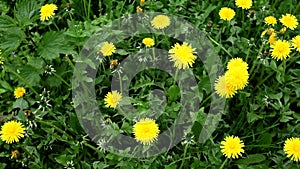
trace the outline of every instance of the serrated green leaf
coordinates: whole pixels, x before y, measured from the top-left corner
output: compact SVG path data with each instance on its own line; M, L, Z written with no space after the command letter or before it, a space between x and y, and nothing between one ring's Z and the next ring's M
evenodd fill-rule
M55 32L51 31L44 34L42 39L38 47L38 54L43 58L48 59L46 60L51 60L55 59L59 57L59 54L70 54L74 53L73 48L70 46L66 40L63 32Z
M15 27L17 26L15 21L14 20L14 19L9 16L3 15L4 16L0 16L0 30L6 30L10 28Z
M41 79L40 75L42 72L42 70L36 68L30 65L25 65L27 66L24 66L20 68L19 67L20 76L22 76L25 80L26 78L27 83L28 83L32 86L37 86L39 83ZM22 81L19 82L23 83Z
M31 24L39 18L38 13L39 5L38 7L37 1L33 0L21 0L23 1L19 1L16 5L15 15L17 20L18 20L19 24L19 25L26 26Z
M2 43L0 44L0 48L4 50L3 54L4 53L6 55L14 50L19 47L19 46L26 37L26 35L23 31L18 28L12 27L14 28L7 29L3 37Z

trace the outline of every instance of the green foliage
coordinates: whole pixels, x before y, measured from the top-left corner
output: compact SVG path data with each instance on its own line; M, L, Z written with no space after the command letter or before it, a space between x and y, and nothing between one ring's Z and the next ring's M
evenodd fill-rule
M181 89L177 78L185 83L187 74L180 77L172 76L166 72L152 68L139 72L131 79L118 68L134 67L136 62L142 67L146 66L153 55L160 59L164 57L156 54L151 48L146 48L142 42L143 38L152 37L155 41L155 47L167 51L179 40L162 35L169 30L154 31L150 34L137 34L120 41L132 25L128 25L128 30L112 31L88 42L96 48L88 48L84 46L89 39L104 29L105 25L128 14L134 14L141 1L85 0L53 0L49 1L20 0L16 1L0 1L0 126L10 120L21 121L26 129L26 136L16 143L7 144L0 139L0 168L82 168L93 169L116 168L170 168L219 168L226 159L220 150L220 142L228 135L238 135L245 144L244 151L239 159L229 159L223 168L257 169L274 168L299 168L299 164L287 158L283 148L285 139L293 137L299 137L300 131L299 99L300 95L300 84L299 53L293 49L288 59L281 61L272 60L267 35L261 36L262 31L269 27L264 22L265 17L271 15L277 18L277 23L274 27L278 32L282 27L279 18L286 13L294 14L299 21L300 3L296 0L278 1L256 0L248 11L236 7L234 1L200 0L193 1L183 0L146 0L142 12L163 12L170 15L175 15L191 23L202 31L207 39L199 39L199 44L209 40L214 50L206 52L202 61L197 58L191 70L195 78L196 84L187 88L192 90L184 93ZM130 158L105 150L105 142L92 141L100 136L88 137L88 131L81 126L84 118L88 125L95 125L97 129L110 128L112 132L103 133L110 137L118 133L134 138L132 126L142 117L155 117L161 133L168 130L177 121L194 122L191 129L179 144L163 153L146 158ZM232 98L226 100L225 108L212 114L207 113L217 108L219 101L211 106L211 101L215 98L213 90L214 82L211 78L220 72L213 57L217 53L220 57L224 68L231 58L240 57L249 64L249 84ZM128 95L121 104L133 106L137 112L126 111L118 108L114 109L105 107L104 98L111 89L114 78L114 86L128 87ZM56 4L58 8L47 21L40 21L40 10L43 5L51 3ZM103 40L113 42L117 49L112 56L101 58L100 46ZM233 8L237 14L232 21L224 21L219 18L219 9L225 6ZM101 112L101 116L92 111L85 114L79 114L74 109L88 110L94 103L92 97L95 93L96 103ZM277 38L289 40L300 34L298 26L296 30L287 30L285 34L277 33ZM195 36L187 28L178 28L174 33L177 38ZM183 116L178 113L187 105L200 108ZM23 87L27 90L23 97L15 98L14 91L17 87ZM150 15L140 19L136 29L146 31L142 24ZM199 95L190 100L180 100L186 96L193 96L197 87ZM94 93L84 93L78 96L75 91L90 91L92 85L95 89ZM13 150L17 150L21 153L17 159L10 157ZM123 59L133 57L130 63L122 64ZM204 142L200 139L204 135L210 137ZM171 20L171 26L177 27L176 21ZM118 65L112 65L111 60L118 60ZM200 101L199 105L194 105L198 98ZM124 149L122 153L135 150ZM96 77L90 77L94 72ZM146 145L144 151L148 151ZM82 71L77 71L79 67Z

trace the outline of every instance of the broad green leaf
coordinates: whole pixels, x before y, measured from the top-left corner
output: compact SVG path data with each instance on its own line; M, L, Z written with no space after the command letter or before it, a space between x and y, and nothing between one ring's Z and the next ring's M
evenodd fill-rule
M15 15L17 20L18 20L19 24L19 25L26 26L31 24L38 19L39 15L38 14L39 5L38 7L37 1L33 0L21 0L23 1L19 1L16 5Z
M16 100L13 105L13 108L20 108L21 110L26 109L29 107L28 102L22 98L20 98Z
M0 17L0 30L6 30L10 28L15 27L17 26L15 20L9 16L5 15L1 16Z
M51 60L55 59L59 57L59 54L70 54L74 53L73 49L68 43L66 40L63 32L55 32L51 31L44 34L42 39L38 47L38 54L43 58L48 59L46 60Z
M7 29L3 37L2 43L0 44L0 48L3 49L5 54L12 52L14 50L19 47L20 43L21 44L26 37L26 35L23 31L18 28L12 27L14 28Z
M42 72L42 70L36 68L30 65L25 65L27 66L24 66L20 68L19 67L20 76L22 76L27 82L28 83L32 86L37 86L39 83L41 79L40 75ZM22 82L23 84L23 81L19 81Z

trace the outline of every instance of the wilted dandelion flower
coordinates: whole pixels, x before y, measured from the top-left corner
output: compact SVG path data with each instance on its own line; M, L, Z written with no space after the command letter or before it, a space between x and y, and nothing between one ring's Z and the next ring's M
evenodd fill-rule
M280 17L280 22L286 27L292 30L293 30L297 27L298 23L297 19L294 15L288 14L284 15L282 15L281 19Z
M143 10L142 9L142 8L139 6L136 7L136 11L139 15L140 12L141 14Z
M117 91L111 91L113 92L108 92L108 93L105 97L104 99L105 103L105 107L107 107L116 108L116 107L119 103L120 99L121 101L122 95Z
M287 28L286 27L282 27L284 28L280 29L279 33L282 34L284 34L286 32Z
M142 8L145 4L145 0L140 0L140 5Z
M15 98L19 98L23 96L26 92L25 88L21 87L17 87L14 91L14 94Z
M235 15L235 11L233 9L226 7L222 7L219 12L219 15L221 19L230 21Z
M103 55L104 56L110 56L114 53L116 49L113 43L110 43L106 41L106 43L105 41L100 50L100 51Z
M133 132L137 141L142 143L142 144L146 145L150 144L157 139L159 132L160 131L158 126L155 122L155 121L149 118L144 118L146 119L142 119L135 124L134 124L133 128Z
M237 158L243 155L240 153L244 153L244 148L243 150L244 145L243 141L241 141L239 137L235 136L227 136L221 143L222 145L220 146L221 150L221 151L225 157L230 158Z
M158 15L156 16L155 16L151 22L152 26L157 29L162 29L168 27L170 24L170 18L168 16L164 15Z
M252 5L252 0L235 0L235 3L237 7L241 7L243 9L249 9Z
M289 55L291 51L290 45L288 41L284 40L278 40L276 41L272 44L271 44L270 48L271 46L271 53L272 51L271 55L273 59L274 58L277 60L281 60L286 59Z
M300 51L300 36L298 35L292 39L292 44L295 50L296 49L299 53Z
M19 157L20 153L18 150L15 150L11 152L11 158L15 158L15 159Z
M297 162L299 162L300 160L300 138L292 138L294 137L287 139L284 144L284 152L288 155L286 156Z
M185 69L191 67L193 67L192 66L194 62L197 57L193 54L195 50L195 48L191 48L193 47L189 44L185 42L181 45L178 43L175 44L169 51L170 56L169 57L170 60L175 62L174 65L176 67L179 69Z
M227 98L231 98L235 95L236 91L234 88L230 88L227 84L226 86L226 81L225 76L219 76L219 77L216 81L214 87L216 91L216 92L219 96Z
M49 18L53 17L55 15L54 11L58 9L56 5L54 4L47 4L43 6L42 6L40 10L40 20L42 21L49 20Z
M13 121L7 121L9 122L5 122L3 126L2 125L0 133L1 135L1 140L6 142L6 143L10 144L14 142L19 142L19 139L23 137L24 137L25 129L22 125L22 123L21 122Z
M267 25L273 25L273 26L277 23L277 19L276 18L272 16L269 16L264 19L264 20Z
M269 35L270 35L276 31L272 28L267 28L269 29L264 30L261 35L262 36L263 36L267 33Z
M248 68L248 64L245 62L240 58L232 58L227 64L227 69L229 70L234 68L239 67L242 69L243 69L247 70Z
M155 43L153 39L151 38L144 38L142 41L143 45L144 43L146 47L151 47L155 45Z

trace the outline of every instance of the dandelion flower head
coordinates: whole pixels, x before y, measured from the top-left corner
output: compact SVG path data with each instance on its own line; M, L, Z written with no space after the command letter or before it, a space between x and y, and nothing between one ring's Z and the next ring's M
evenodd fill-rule
M106 107L116 108L116 107L119 103L122 97L122 95L117 91L111 91L113 92L108 92L105 97L104 100L105 104L105 108Z
M14 91L14 94L15 98L19 98L23 96L26 92L25 88L21 87L17 87Z
M158 126L153 119L147 118L143 119L142 119L136 123L133 127L133 132L135 136L135 139L139 142L145 145L149 145L150 144L156 140L157 140L158 135L160 131Z
M294 137L287 139L284 144L284 152L288 155L286 156L297 162L299 162L300 160L300 138L292 138Z
M239 137L235 136L228 136L224 139L225 140L221 142L221 147L220 145L221 151L225 157L230 158L237 158L243 155L240 153L244 153L244 148L243 150L244 145L243 141L241 141Z
M222 7L219 12L219 15L221 19L230 21L231 20L232 20L235 15L235 11L233 9L226 7Z
M156 16L155 16L151 22L152 26L157 29L162 29L168 27L170 24L170 18L168 16L164 15L158 15Z
M169 51L169 58L170 60L175 62L174 65L176 67L179 69L185 69L191 67L192 67L193 63L194 63L196 58L197 58L196 55L194 55L195 48L191 48L193 47L189 44L185 42L181 45L178 43L175 44Z
M1 140L9 144L13 143L14 142L19 142L19 139L23 137L24 137L25 132L25 128L23 127L21 122L18 122L13 120L11 121L5 122L3 126L2 125L0 133L1 135Z
M40 20L42 21L49 20L49 18L51 18L55 15L54 11L58 9L56 5L54 4L47 4L43 6L42 6L40 10Z

